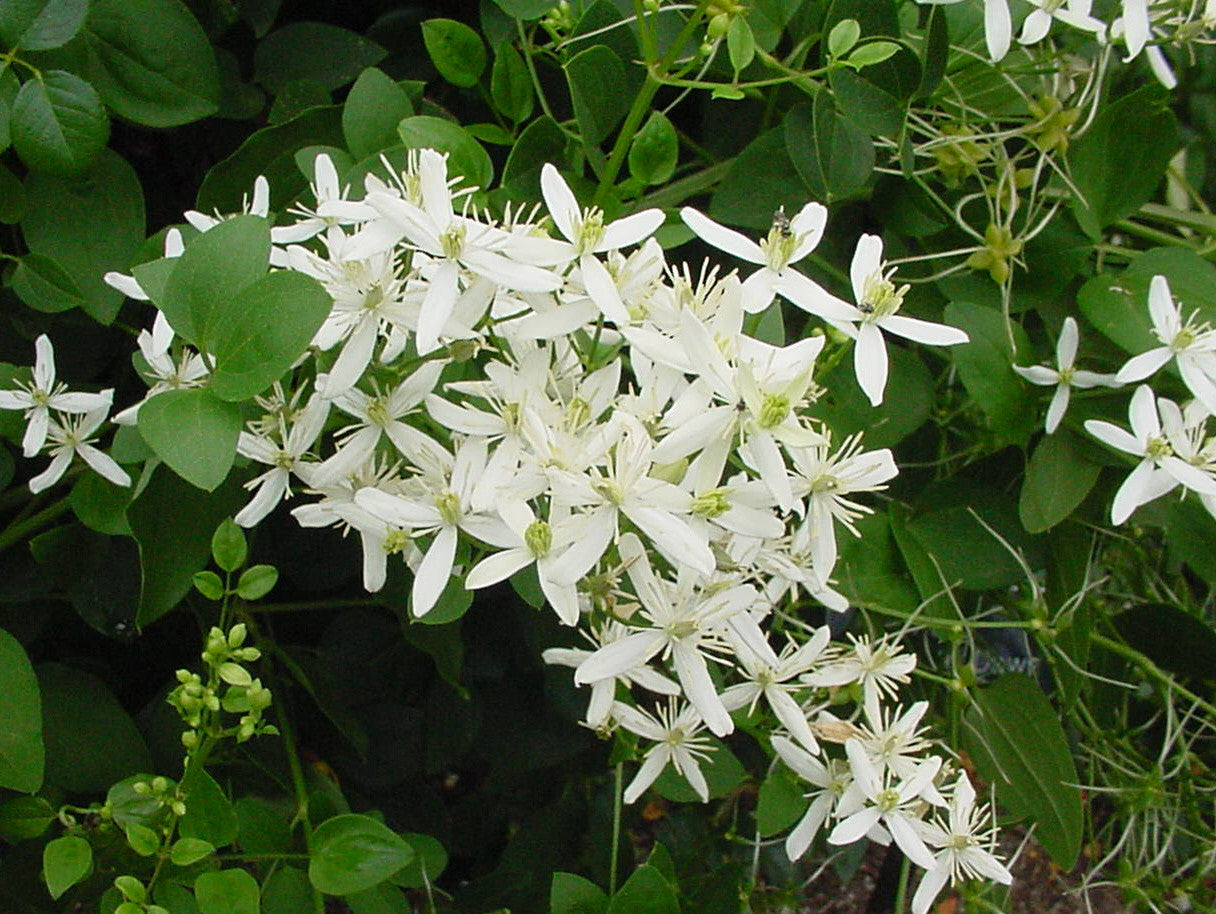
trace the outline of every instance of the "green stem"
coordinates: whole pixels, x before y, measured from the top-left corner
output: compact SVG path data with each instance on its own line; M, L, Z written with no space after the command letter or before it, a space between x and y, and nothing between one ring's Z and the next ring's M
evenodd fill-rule
M893 914L903 914L906 907L906 900L911 864L910 859L905 856L902 862L896 897L893 909Z
M618 877L618 866L623 800L623 763L618 762L615 768L614 803L609 880L609 895L615 895Z
M659 189L639 199L638 207L670 208L704 192L718 184L726 176L734 162L734 158L713 165L665 185Z
M382 601L374 598L364 598L360 599L334 599L328 600L267 603L248 606L250 612L259 614L293 612L321 611L383 605Z
M1137 666L1147 675L1169 690L1176 691L1192 703L1203 709L1212 719L1216 719L1216 706L1181 685L1171 676L1160 669L1154 661L1132 647L1095 632L1089 634L1090 641L1122 657Z
M1187 227L1211 235L1216 235L1216 216L1207 214L1181 210L1155 203L1145 203L1140 207L1139 215L1154 220Z
M69 497L65 497L42 510L19 522L11 524L4 530L0 532L0 552L25 539L50 523L70 509L71 505Z
M544 93L533 58L534 48L521 20L516 19L517 32L524 52L524 60L530 75L531 80L543 113L552 119L556 121Z
M1131 220L1120 220L1115 223L1114 227L1124 232L1161 245L1191 248L1193 244L1189 240L1167 232L1141 225Z

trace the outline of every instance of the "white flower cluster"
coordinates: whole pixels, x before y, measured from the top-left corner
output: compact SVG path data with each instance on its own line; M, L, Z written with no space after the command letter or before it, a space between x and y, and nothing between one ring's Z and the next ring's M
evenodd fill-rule
M886 640L857 640L849 651L830 646L827 626L777 652L770 644L774 624L803 631L783 609L802 593L838 612L849 604L832 586L838 525L857 536L855 521L870 509L855 497L883 488L898 472L890 450L865 451L858 435L839 441L805 409L820 393L813 380L823 334L778 347L745 334L743 321L783 296L854 338L857 380L872 402L881 403L888 370L883 330L917 341L947 345L967 340L960 330L899 315L905 293L883 268L881 239L863 235L851 271L855 304L837 299L791 267L817 245L827 220L824 207L810 203L791 219L779 212L767 237L757 243L688 208L680 216L698 236L759 268L746 277L670 267L653 235L665 216L652 209L608 223L600 209L582 209L555 167L541 171L547 219L516 211L497 221L474 210L470 192L449 179L445 155L421 149L391 183L369 175L363 199L351 200L326 155L316 157L315 208L297 210L295 223L273 228L271 265L313 276L331 295L333 308L290 378L275 385L239 438L238 452L265 466L236 522L255 526L299 486L312 497L291 512L301 525L355 530L363 544L363 583L370 592L383 588L392 556L401 555L413 571L411 611L421 618L436 609L452 579L478 590L533 567L545 599L563 623L581 628L591 647L546 651L547 662L573 667L575 681L590 688L586 724L605 733L619 726L651 743L625 798L632 803L670 764L707 800L701 729L722 737L735 729L731 713L764 701L778 722L777 752L818 791L829 764L838 790L828 804L818 799L788 847L798 857L827 817L838 821L829 841L893 840L928 871L922 911L947 878L977 875L1008 881L1008 872L985 850L965 777L945 797L945 767L918 727L927 705L900 712L886 707L916 661ZM159 313L139 340L153 397L165 390L207 384L208 368ZM860 696L851 720L834 718L825 707L843 707L847 687ZM109 281L132 297L147 299L135 278L111 274ZM823 756L816 735L845 745L847 761ZM266 187L260 181L251 211L266 214ZM169 233L166 256L182 254L181 236ZM206 232L217 220L194 213L190 223ZM949 822L925 820L932 808L948 810ZM35 397L12 403L36 412ZM139 404L120 416L135 421Z
M1036 44L1049 36L1055 22L1091 34L1102 46L1112 42L1121 43L1126 51L1125 62L1130 62L1143 52L1158 80L1169 89L1178 82L1161 46L1170 43L1210 42L1216 23L1216 0L1177 2L1173 0L1121 0L1120 14L1108 24L1091 15L1093 0L1027 0L1033 7L1023 20L1018 42L1024 45ZM983 0L986 48L993 62L999 61L1009 52L1013 39L1013 24L1008 0ZM955 4L964 0L917 0L924 4Z
M1084 423L1085 430L1108 445L1140 460L1116 493L1111 510L1112 523L1123 524L1138 507L1181 487L1198 495L1203 506L1216 518L1216 436L1208 435L1205 422L1216 414L1216 330L1197 320L1194 314L1184 319L1181 304L1174 301L1166 277L1157 274L1149 284L1148 307L1154 333L1160 344L1129 359L1114 376L1077 369L1074 364L1080 336L1075 319L1066 317L1057 345L1057 368L1013 366L1014 370L1031 383L1056 387L1047 413L1046 430L1049 435L1056 430L1067 408L1071 388L1113 387L1144 380L1173 362L1193 399L1181 407L1172 400L1156 396L1150 387L1142 383L1133 394L1129 408L1130 432L1109 422L1091 419Z

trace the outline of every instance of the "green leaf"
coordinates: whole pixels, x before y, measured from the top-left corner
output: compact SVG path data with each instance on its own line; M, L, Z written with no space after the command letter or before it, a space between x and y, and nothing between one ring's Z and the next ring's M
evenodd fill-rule
M0 223L13 224L19 221L25 209L26 203L24 187L21 182L10 169L0 163ZM9 119L8 107L6 103L0 102L0 117L4 117L5 125L5 145L7 145L7 126Z
M44 833L51 822L57 820L56 810L41 796L13 796L0 803L0 838L12 844L39 837Z
M243 530L230 518L225 518L216 529L211 541L211 555L217 566L227 572L232 572L244 565L248 552L246 537Z
M625 115L629 106L629 97L618 89L627 83L625 67L620 58L610 47L600 44L583 50L568 61L564 67L570 90L575 116L584 144L590 147L597 147L605 140Z
M128 520L139 546L143 581L137 623L142 627L150 624L172 609L190 590L194 574L207 564L212 536L218 524L244 504L248 496L237 479L233 479L207 497L200 496L199 490L167 468L157 468L144 489L127 510ZM172 528L165 526L171 516Z
M343 895L358 892L378 884L413 861L414 851L408 843L377 820L357 814L342 814L326 820L314 830L308 878L316 889L327 894Z
M170 273L158 304L177 334L209 352L226 332L226 323L231 320L235 309L234 301L243 290L265 276L269 265L270 243L270 226L266 219L249 214L228 219L192 239Z
M283 375L307 348L313 337L333 308L333 299L317 280L298 272L284 270L271 273L254 282L216 309L214 329L205 338L217 361L210 388L222 400L240 401L260 393Z
M471 88L477 85L487 63L485 46L477 32L463 23L450 19L437 18L424 21L421 26L424 43L431 60L443 78L454 85L465 88Z
M857 383L851 357L846 357L818 380L829 393L812 407L810 414L826 422L837 440L861 431L865 433L865 443L868 448L889 447L899 442L918 429L928 418L934 403L934 380L920 358L912 349L892 346L888 351L889 362L888 391L900 391L897 398L887 397L879 407L873 407Z
M898 136L903 126L905 115L905 108L895 96L847 68L842 68L830 72L829 81L835 96L837 106L844 115L870 134L891 137Z
M498 111L516 123L528 120L534 107L534 96L531 78L525 61L510 42L503 42L497 49L491 73L491 97Z
M145 204L140 182L133 168L114 152L105 149L91 169L78 179L67 179L41 174L30 174L26 180L27 207L22 220L22 230L30 251L55 263L69 277L83 301L80 307L101 323L110 324L123 302L123 295L103 282L106 271L126 272L142 246L145 235ZM97 226L105 226L107 231L99 232Z
M1168 672L1199 681L1216 679L1216 631L1201 619L1169 604L1145 604L1137 605L1113 616L1112 621L1125 641Z
M254 54L254 71L256 80L276 94L293 81L307 78L329 91L338 89L355 79L363 70L380 62L388 54L384 48L354 32L337 26L316 22L296 22L272 32L258 44Z
M756 42L752 30L744 16L737 15L732 18L726 34L728 53L732 66L736 72L744 69L750 65L755 55Z
M245 796L236 801L235 805L239 826L238 842L245 853L258 854L284 853L290 849L291 837L289 826L291 811L286 805L255 796Z
M146 783L152 780L151 775L141 773L132 775L112 785L106 794L106 803L111 810L116 824L125 830L135 823L151 828L158 828L167 820L169 812L154 795L148 792L139 792L135 790L135 785L142 782ZM165 778L171 790L177 783L170 778Z
M214 853L216 849L207 841L195 838L181 838L175 842L170 850L170 860L174 865L185 867L197 862Z
M71 491L71 501L74 513L85 526L97 532L111 536L130 535L130 529L125 513L133 495L131 487L117 486L96 473L88 473L78 478Z
M82 306L86 304L83 294L73 279L60 265L50 258L36 253L28 253L21 259L10 280L10 287L27 306L45 313L56 313Z
M550 892L550 914L606 914L609 900L607 894L600 888L589 880L575 874L556 872L553 876Z
M179 821L179 835L184 838L193 838L208 842L215 847L223 847L235 842L238 832L238 821L235 809L223 791L202 765L194 761L181 781L180 788L185 797L186 813Z
M202 26L181 0L92 0L84 35L87 52L87 74L107 105L119 116L149 127L163 128L183 125L217 112L221 99L221 88L215 54Z
M715 738L709 736L707 758L700 764L707 783L710 799L724 798L735 790L747 777L747 772L734 754L726 745ZM681 775L672 768L667 766L656 780L653 789L666 799L684 803L700 802L701 798Z
M43 876L52 898L58 899L72 886L84 879L92 870L92 848L87 840L74 836L65 836L53 840L46 845L43 851Z
M379 152L398 143L397 126L401 120L414 114L414 109L406 92L395 81L378 69L368 68L362 72L350 90L342 110L342 128L347 147L357 160Z
M88 0L6 0L5 4L0 4L0 41L7 49L32 51L47 50L60 47L76 35L84 22L88 9Z
M821 91L816 96L812 107L804 105L791 109L785 118L783 127L786 150L814 198L830 202L850 196L862 188L870 177L875 163L874 145L870 138L850 121L837 112L829 94Z
M285 84L276 94L268 115L268 120L273 124L284 123L298 116L307 110L318 107L327 106L332 102L331 92L318 83L310 79L298 79Z
M1107 103L1081 138L1069 148L1068 159L1071 176L1079 195L1073 197L1073 211L1081 226L1091 238L1100 238L1102 228L1133 213L1154 194L1179 143L1178 124L1169 107L1169 92L1158 85L1149 85Z
M211 168L199 189L196 208L202 211L238 212L258 175L265 176L271 188L271 206L280 209L297 196L307 192L309 179L299 172L294 157L298 149L316 145L340 146L343 142L340 106L331 106L304 112L289 122L257 130L231 155Z
M160 839L157 833L150 828L138 823L132 823L127 825L125 830L128 844L134 852L141 856L148 857L156 853L160 848Z
M243 424L239 406L218 399L206 388L163 391L145 403L138 413L138 427L146 442L169 467L198 488L212 492L225 480L235 458L237 441Z
M219 601L223 599L225 592L223 581L216 573L209 570L205 570L194 573L193 580L194 587L206 598L215 601Z
M537 19L557 5L558 0L493 0L494 4L510 17L527 21Z
M973 693L975 704L963 717L963 745L971 755L982 778L996 785L998 801L1013 813L1027 818L1036 825L1035 834L1047 852L1066 871L1072 869L1079 855L1083 828L1082 798L1076 771L1060 721L1051 704L1035 682L1023 674L1009 673Z
M242 869L228 869L200 874L195 881L194 888L200 914L260 914L260 897L259 884L250 873Z
M941 8L934 6L930 8L926 30L922 76L916 95L920 98L928 97L938 88L945 74L949 52L950 39L946 14Z
M645 864L636 869L611 899L606 914L679 914L679 903L674 889L654 866Z
M787 769L779 766L765 779L760 788L756 812L756 823L762 837L769 837L784 831L794 825L806 811L808 804L801 785Z
M669 181L674 172L678 157L678 138L674 127L662 112L654 111L640 130L635 135L629 150L628 159L631 176L648 185L662 184Z
M842 18L831 29L828 36L827 47L828 54L832 57L838 57L846 53L855 46L861 35L860 23L856 19L848 18Z
M806 200L806 190L786 150L783 129L775 128L762 134L743 149L726 175L718 185L710 201L710 215L717 220L734 225L758 229L766 233L771 226L774 212L781 206L788 206Z
M447 852L438 840L428 835L416 833L406 833L401 836L410 846L414 853L413 860L398 872L392 875L391 881L396 885L408 888L422 888L433 883L442 873L447 866L448 858Z
M302 870L290 867L277 870L268 877L264 886L262 906L262 914L299 914L312 909L312 891L306 875Z
M270 565L261 564L250 567L241 574L237 587L237 595L242 599L249 601L261 599L273 589L278 579L278 572L276 568Z
M487 189L493 181L493 164L488 154L474 138L458 124L441 118L420 115L407 118L398 125L398 134L401 141L407 148L432 148L449 154L448 163L448 177L462 176L467 184Z
M1041 533L1051 528L1070 515L1092 489L1100 472L1099 466L1085 459L1075 446L1073 436L1062 430L1043 438L1029 461L1019 500L1019 515L1026 530L1032 533Z
M114 879L114 884L128 901L138 905L143 905L147 897L146 887L140 880L133 876L127 875L120 875Z
M21 644L7 631L0 629L0 787L30 793L37 791L42 785L44 770L43 718L38 681Z
M151 765L146 745L134 723L104 682L81 669L56 663L42 663L36 669L42 696L43 740L46 751L46 781L72 793L98 793L134 772L147 770Z
M1007 321L1000 311L978 305L952 302L945 309L945 323L964 330L970 338L968 343L950 347L950 354L958 369L963 385L989 420L999 443L1025 443L1038 423L1032 392L1010 366L1032 350L1028 339L1019 325ZM1011 348L1011 335L1016 348Z
M525 128L509 154L504 168L502 184L516 198L538 202L541 198L539 176L545 162L561 163L565 158L566 137L556 122L547 115L541 115Z
M90 84L74 74L59 70L49 70L23 84L13 104L10 126L13 146L24 163L33 171L62 176L78 175L87 169L105 146L109 136L109 120L97 91Z
M883 62L891 58L901 50L901 46L895 42L887 41L873 41L859 47L850 54L847 61L848 65L856 69L872 66Z

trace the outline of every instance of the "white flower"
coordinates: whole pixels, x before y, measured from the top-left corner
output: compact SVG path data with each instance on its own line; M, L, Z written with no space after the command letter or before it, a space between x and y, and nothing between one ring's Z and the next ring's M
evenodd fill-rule
M881 405L888 374L888 359L882 330L925 344L936 345L954 345L969 342L967 334L957 328L898 315L908 286L897 288L891 280L891 273L883 273L883 242L879 236L863 234L858 241L850 270L850 275L856 306L834 299L831 311L824 306L823 301L797 280L778 283L778 291L804 309L822 316L839 329L855 339L854 366L858 384L874 406Z
M1162 434L1162 424L1157 410L1177 412L1177 405L1163 398L1155 401L1152 390L1146 385L1140 385L1134 393L1128 410L1132 433L1102 420L1089 420L1084 424L1087 431L1110 446L1141 458L1115 495L1111 511L1112 524L1122 524L1137 507L1165 494L1181 484L1201 495L1216 496L1216 479L1175 455L1168 437ZM1181 427L1182 421L1179 415L1175 422Z
M91 413L103 408L108 412L112 397L112 390L99 393L68 392L66 384L57 384L53 347L48 337L44 333L35 340L36 360L33 370L33 379L31 383L16 382L21 389L13 391L0 391L0 409L20 409L26 411L27 427L22 441L24 457L32 457L40 451L46 440L51 419L49 409L67 413Z
M990 850L996 838L994 830L984 830L981 824L990 818L986 810L975 806L975 791L964 772L956 781L949 806L948 823L938 821L922 824L922 830L928 843L940 849L933 855L933 863L922 878L912 901L912 914L925 914L948 879L953 885L962 879L980 877L1005 885L1012 883L1012 875Z
M623 794L624 803L634 803L669 764L688 781L703 802L709 800L709 790L698 761L708 759L710 744L706 737L698 735L704 724L693 707L684 704L677 712L674 701L658 711L658 718L619 702L612 705L612 715L625 729L657 743L646 752L643 763Z
M1100 42L1104 39L1106 27L1104 23L1090 15L1093 0L1028 0L1036 7L1027 16L1023 22L1023 28L1018 40L1023 44L1034 44L1046 37L1051 27L1053 19L1057 19L1076 28L1094 33Z
M884 767L882 774L874 767L860 739L849 739L845 746L854 780L854 788L867 802L857 811L847 815L841 810L842 819L828 836L829 844L850 844L869 834L877 826L884 826L907 857L914 863L926 869L932 868L936 862L920 835L921 820L917 812L922 803L923 792L931 783L941 764L941 758L931 757L918 765L911 776L892 783L891 770Z
M143 400L114 415L111 420L117 425L136 425L140 408L151 397L168 390L183 389L200 386L208 375L209 371L201 355L188 347L184 347L177 361L174 361L170 353L175 334L165 315L158 310L151 331L141 330L136 342L149 368L148 377L155 379Z
M853 640L853 652L803 678L811 685L819 687L841 686L856 682L862 683L865 710L871 720L881 719L879 700L882 695L895 696L897 683L907 683L916 663L916 655L901 652L898 646L892 646L885 635L872 643L868 637Z
M1024 367L1013 364L1012 369L1029 382L1044 386L1056 385L1056 389L1047 411L1045 431L1051 435L1057 429L1069 403L1071 386L1083 389L1101 385L1115 388L1120 383L1115 376L1080 370L1074 367L1079 338L1078 327L1075 319L1070 316L1065 319L1056 347L1057 369L1041 366Z
M787 766L816 789L805 794L812 800L805 814L787 837L784 848L790 861L798 860L807 850L840 798L852 784L853 776L848 764L839 759L831 759L821 762L803 748L780 735L772 737L773 748Z
M822 239L828 211L819 203L809 202L794 216L788 219L780 209L775 215L773 225L765 239L755 242L738 232L720 225L693 208L685 207L680 212L681 218L692 231L707 243L742 260L762 267L743 282L743 306L750 313L761 311L772 301L777 279L790 275L802 276L787 268L810 254ZM812 281L801 277L807 284Z
M283 444L277 444L266 434L252 434L243 430L239 436L237 450L244 456L270 466L269 470L247 483L246 488L257 489L251 501L233 518L237 524L246 527L254 526L267 516L290 492L289 485L292 472L301 477L305 475L302 464L303 457L321 433L329 411L329 402L315 393L299 415L294 418L289 429L281 413L278 417L278 436Z
M1174 303L1166 277L1158 275L1152 278L1148 296L1148 304L1155 334L1162 344L1130 359L1115 376L1118 383L1128 383L1145 379L1175 358L1181 376L1190 390L1212 413L1216 411L1216 332L1206 324L1197 324L1194 313L1184 324L1180 306Z
M110 408L109 396L113 391L104 391L105 401L101 406L80 416L66 417L62 423L51 420L47 432L51 445L52 461L45 471L28 481L31 493L38 493L50 487L61 478L71 462L74 455L78 455L93 469L113 484L126 487L131 484L130 478L113 459L90 444L97 430L105 420Z

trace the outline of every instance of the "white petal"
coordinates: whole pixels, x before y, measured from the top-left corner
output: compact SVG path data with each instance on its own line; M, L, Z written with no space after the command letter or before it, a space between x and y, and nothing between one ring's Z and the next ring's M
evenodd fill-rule
M581 663L575 672L575 683L581 685L619 676L643 665L663 648L667 641L667 636L661 631L651 629L634 633L602 647Z
M881 273L882 263L883 242L880 236L864 234L858 240L850 267L850 279L855 301L861 304L865 297L865 288L868 281L874 276Z
M665 218L661 209L649 209L614 221L606 226L603 238L594 250L599 253L603 253L638 244L654 233L663 223Z
M1137 456L1144 456L1144 446L1137 438L1123 429L1108 422L1100 420L1087 420L1084 425L1087 432L1112 447Z
M573 193L557 169L549 162L542 167L541 182L542 196L558 230L570 241L576 243L579 239L579 231L581 224L581 209Z
M1045 429L1048 435L1054 433L1067 409L1070 397L1070 387L1066 384L1060 384L1054 393L1047 412Z
M832 844L851 844L863 838L878 822L881 816L878 807L868 806L838 823L829 835L827 840Z
M1012 369L1023 378L1031 383L1043 386L1058 385L1060 378L1059 372L1045 366L1025 366L1011 365Z
M683 641L673 644L672 657L677 676L686 696L713 733L719 737L727 735L734 731L734 723L717 693L709 673L705 659L696 649Z
M948 879L949 873L949 867L944 863L936 863L933 867L927 870L923 876L912 899L912 914L927 914L933 901L938 895Z
M486 557L470 570L465 580L465 588L470 589L479 589L500 582L530 564L533 558L529 550L522 548L506 549Z
M630 317L614 281L602 263L592 254L585 254L580 258L579 266L585 287L589 296L601 312L617 326L622 327L630 324Z
M919 343L930 345L957 345L969 342L969 336L960 329L946 325L893 314L880 322L882 329Z
M1007 53L1010 46L1012 34L1012 25L1007 0L985 0L985 34L988 51L991 58L994 62L1002 59Z
M62 476L70 464L72 459L73 453L72 449L65 447L56 451L48 467L41 473L29 480L28 485L31 493L37 494L55 484Z
M1173 355L1172 351L1166 346L1160 346L1133 357L1119 369L1115 376L1116 381L1121 384L1143 380L1153 374L1169 362Z
M872 324L863 324L859 330L855 346L854 361L855 374L859 385L870 401L875 408L882 403L888 371L888 359L881 331Z
M417 569L412 591L414 617L422 617L434 608L442 592L451 576L457 542L457 529L450 525L442 528L427 551Z
M757 243L738 232L720 225L691 207L686 207L680 210L680 217L690 229L703 240L712 246L745 261L760 265L767 264L767 259L764 252Z
M1137 507L1154 499L1177 485L1177 480L1168 474L1157 470L1151 460L1146 459L1136 466L1118 490L1113 501L1111 512L1112 523L1119 525L1126 521Z
M654 781L666 766L670 756L670 747L665 744L659 744L646 757L637 773L625 790L623 796L623 801L628 804L635 802L641 795Z
M1056 349L1058 367L1062 370L1072 367L1074 363L1079 342L1079 336L1078 325L1073 317L1069 316L1064 320Z

